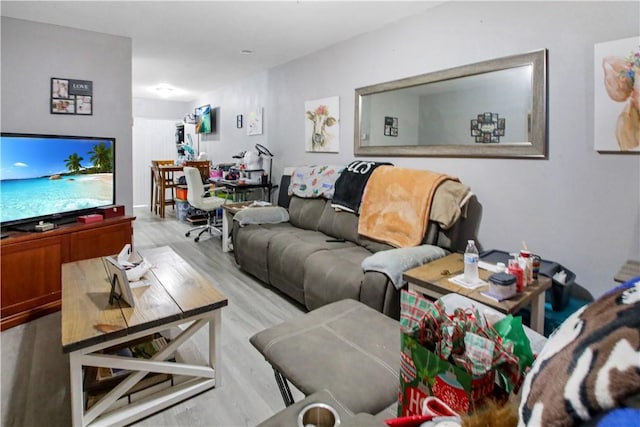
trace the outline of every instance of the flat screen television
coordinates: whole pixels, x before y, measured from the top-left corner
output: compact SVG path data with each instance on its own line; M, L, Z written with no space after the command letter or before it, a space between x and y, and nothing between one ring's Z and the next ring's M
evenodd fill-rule
M212 109L210 105L205 105L195 109L196 123L195 129L196 133L211 133L214 131L215 121L215 117L213 117Z
M115 138L7 133L1 133L0 138L0 226L4 229L33 230L35 225L42 220L56 224L74 222L77 216L94 212L97 207L115 204Z

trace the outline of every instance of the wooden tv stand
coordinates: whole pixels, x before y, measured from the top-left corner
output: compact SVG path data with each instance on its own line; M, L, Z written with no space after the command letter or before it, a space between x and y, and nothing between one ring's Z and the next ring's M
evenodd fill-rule
M61 306L61 271L63 263L109 255L118 254L125 244L132 243L133 228L132 223L135 217L129 216L121 216L90 224L76 223L62 225L53 230L42 232L28 232L10 231L8 237L0 240L0 282L1 292L0 331L9 328L59 310ZM109 292L108 283L105 292Z

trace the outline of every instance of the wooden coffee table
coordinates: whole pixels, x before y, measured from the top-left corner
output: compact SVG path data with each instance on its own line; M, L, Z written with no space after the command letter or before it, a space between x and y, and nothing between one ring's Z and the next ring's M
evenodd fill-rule
M70 356L70 371L72 418L73 426L128 424L220 384L220 348L221 310L229 301L191 266L167 246L139 252L154 266L144 277L144 286L132 288L135 307L129 307L123 301L109 305L110 284L104 258L95 258L62 265L62 348ZM85 407L84 374L86 366L124 369L132 372L87 410ZM103 350L135 341L167 330L177 331L167 345L149 359L122 356L106 353ZM150 372L172 375L171 386L129 404L121 398ZM209 343L207 360L196 350L190 356L201 357L199 361L186 360L183 354L190 337L203 327L208 327ZM166 361L174 354L176 362Z
M551 287L551 279L540 275L532 284L525 287L524 292L510 299L499 302L480 293L488 290L488 285L471 289L452 283L449 279L462 273L464 269L463 254L455 253L407 271L402 275L408 283L409 289L435 298L451 293L460 294L489 306L505 314L512 314L529 305L531 306L531 328L540 334L544 334L544 319L545 291ZM492 272L479 268L479 277L486 282Z

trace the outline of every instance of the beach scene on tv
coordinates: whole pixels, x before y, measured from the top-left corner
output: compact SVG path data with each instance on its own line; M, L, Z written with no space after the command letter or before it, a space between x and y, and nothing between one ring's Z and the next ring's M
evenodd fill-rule
M113 162L113 141L109 139L76 139L7 137L3 136L0 142L0 222L7 222L92 208L112 204L114 191Z

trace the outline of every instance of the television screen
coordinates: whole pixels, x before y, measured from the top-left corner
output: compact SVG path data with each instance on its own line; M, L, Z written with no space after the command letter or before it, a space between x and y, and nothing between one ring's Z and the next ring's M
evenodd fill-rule
M93 211L98 207L115 203L115 168L114 164L115 152L115 138L109 138L1 133L0 140L0 221L2 227L44 220L54 220L71 217L75 221L75 216Z
M206 105L195 109L196 123L196 127L195 129L196 133L209 133L213 132L213 126L212 126L214 122L212 116L212 111L210 105Z

